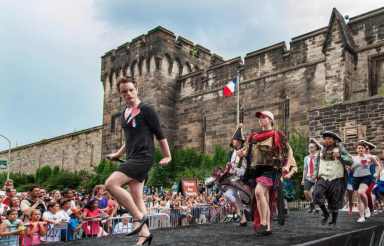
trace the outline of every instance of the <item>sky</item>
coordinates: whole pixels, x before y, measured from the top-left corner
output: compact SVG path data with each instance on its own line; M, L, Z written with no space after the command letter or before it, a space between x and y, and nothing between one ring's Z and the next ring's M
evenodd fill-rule
M10 139L13 147L100 125L102 121L103 89L100 80L100 57L106 52L138 36L159 25L164 26L171 31L205 47L227 59L239 56L244 57L246 53L283 41L289 42L291 38L328 25L332 8L335 7L344 15L354 16L384 6L382 0L353 1L347 0L269 0L203 0L186 1L164 0L67 0L63 1L41 0L0 0L0 127L0 133ZM7 142L0 138L0 151L8 148Z

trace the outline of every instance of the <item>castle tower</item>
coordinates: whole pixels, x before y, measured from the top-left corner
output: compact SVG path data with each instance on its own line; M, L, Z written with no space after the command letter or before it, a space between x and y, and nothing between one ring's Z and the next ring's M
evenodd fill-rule
M200 70L205 69L211 65L222 62L222 58L214 54L211 54L209 50L180 36L177 39L174 33L160 26L158 26L147 33L135 38L130 42L122 45L108 52L102 57L101 78L104 89L103 120L102 158L107 154L117 150L123 141L123 136L119 118L120 113L123 109L123 103L118 93L116 85L119 78L123 76L133 76L138 85L139 93L140 98L146 103L152 105L159 114L161 118L161 122L166 136L171 144L175 138L176 129L175 114L175 108L177 84L177 78L183 75Z

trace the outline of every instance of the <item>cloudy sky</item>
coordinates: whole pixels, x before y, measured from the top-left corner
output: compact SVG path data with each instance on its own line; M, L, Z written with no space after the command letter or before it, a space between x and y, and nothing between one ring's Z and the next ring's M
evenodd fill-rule
M102 121L102 86L99 79L100 71L100 57L107 51L159 25L163 26L187 38L208 48L227 59L282 41L288 41L293 37L327 25L333 7L337 7L343 15L354 16L384 6L382 0L353 1L347 0L314 0L310 1L290 0L239 0L235 1L223 0L165 1L153 0L67 0L63 1L41 0L0 0L0 76L0 133L10 138L14 147L78 130L100 125ZM7 149L6 142L0 139L0 149Z

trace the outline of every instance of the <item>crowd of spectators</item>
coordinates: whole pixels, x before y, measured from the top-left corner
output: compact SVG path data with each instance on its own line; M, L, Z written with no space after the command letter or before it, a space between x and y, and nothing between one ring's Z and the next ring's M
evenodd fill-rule
M97 185L90 194L70 189L48 191L44 188L36 185L31 187L28 192L18 192L14 187L12 180L8 180L0 191L0 245L38 245L44 242L79 240L84 238L99 237L112 234L127 233L133 229L128 211L119 205L116 201L105 189L103 185ZM219 192L202 190L198 195L185 196L176 191L166 191L162 189L146 188L144 197L149 214L160 213L165 214L179 225L189 224L197 207L206 206L219 208L226 204Z

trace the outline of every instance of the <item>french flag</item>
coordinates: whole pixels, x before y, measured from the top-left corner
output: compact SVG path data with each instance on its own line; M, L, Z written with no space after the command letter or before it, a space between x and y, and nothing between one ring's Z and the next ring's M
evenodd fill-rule
M236 79L232 79L234 80L229 81L225 86L223 89L223 94L226 98L227 97L233 96L236 90L236 83L237 83Z

